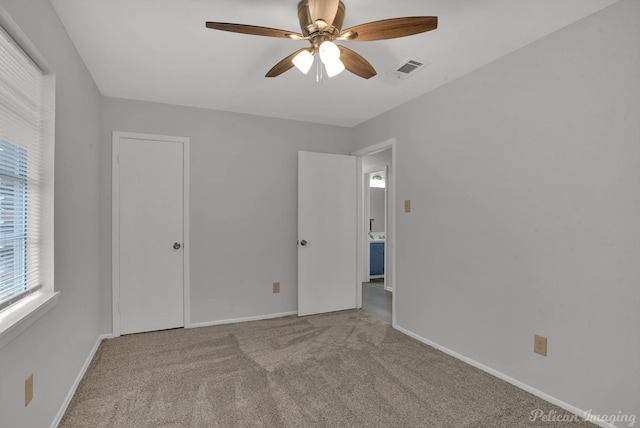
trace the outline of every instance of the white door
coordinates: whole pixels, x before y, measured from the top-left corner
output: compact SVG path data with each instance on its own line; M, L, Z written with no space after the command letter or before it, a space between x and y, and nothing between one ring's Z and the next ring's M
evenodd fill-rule
M114 271L114 302L118 299L113 315L119 319L114 324L114 335L166 329L184 326L184 166L185 142L118 136L114 135L115 176L114 205L115 222L114 239L118 246L115 250Z
M357 267L356 263L357 241L357 170L356 157L330 154L299 152L298 163L298 315L302 316L355 308L357 300Z

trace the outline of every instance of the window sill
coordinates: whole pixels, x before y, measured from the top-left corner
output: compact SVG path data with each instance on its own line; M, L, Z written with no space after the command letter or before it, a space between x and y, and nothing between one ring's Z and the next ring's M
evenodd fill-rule
M0 350L37 320L45 314L56 305L60 292L50 292L38 291L0 312Z

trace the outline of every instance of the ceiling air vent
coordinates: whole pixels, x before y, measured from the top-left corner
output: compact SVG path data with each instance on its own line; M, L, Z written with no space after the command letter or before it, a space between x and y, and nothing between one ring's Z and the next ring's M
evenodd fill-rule
M407 59L400 64L388 73L387 74L391 77L398 80L405 80L419 71L425 67L429 64L424 61L415 59Z

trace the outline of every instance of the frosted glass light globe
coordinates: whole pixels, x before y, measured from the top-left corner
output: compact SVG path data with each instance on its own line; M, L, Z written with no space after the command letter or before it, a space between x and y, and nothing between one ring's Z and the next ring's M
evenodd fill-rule
M339 58L341 52L337 45L330 41L325 41L320 45L319 50L320 58L325 66L328 76L332 77L338 74L344 70L345 66Z
M292 61L293 63L302 73L307 74L313 63L314 58L312 54L307 50L303 50L297 55L296 55Z
M340 57L340 51L337 45L330 41L324 41L320 46L319 51L321 59L323 63L327 64L327 62L332 62Z

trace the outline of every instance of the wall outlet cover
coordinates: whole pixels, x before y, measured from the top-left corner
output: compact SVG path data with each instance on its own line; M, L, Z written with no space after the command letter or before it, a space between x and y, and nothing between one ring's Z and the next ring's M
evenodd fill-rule
M534 335L534 352L544 356L547 356L547 337L542 336L538 335Z

